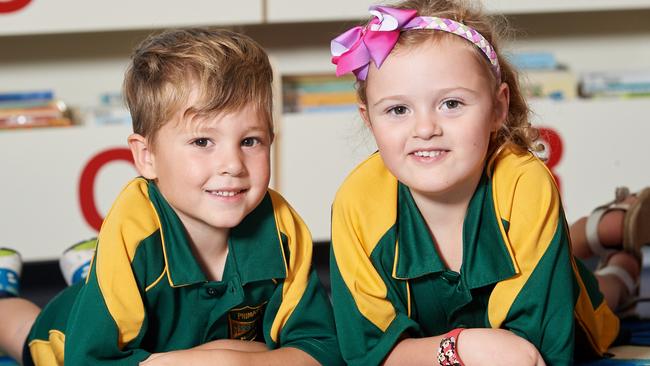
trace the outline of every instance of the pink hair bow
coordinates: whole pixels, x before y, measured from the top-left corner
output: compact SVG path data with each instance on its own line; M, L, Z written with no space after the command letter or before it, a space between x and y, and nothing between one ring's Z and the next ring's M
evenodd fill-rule
M371 14L375 16L365 27L356 26L331 41L332 63L336 64L336 75L340 76L346 73L351 72L355 74L358 80L365 80L367 76L371 59L379 68L397 42L402 28L417 15L417 11L410 9L398 9L382 6L371 6L369 9Z

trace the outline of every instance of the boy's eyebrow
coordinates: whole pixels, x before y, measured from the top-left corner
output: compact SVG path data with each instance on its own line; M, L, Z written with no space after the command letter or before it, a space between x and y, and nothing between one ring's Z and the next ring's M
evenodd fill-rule
M197 133L219 132L219 129L213 126L199 125L192 129L192 132ZM263 132L267 131L267 128L263 126L248 126L250 127L246 127L243 131L244 133L257 132Z

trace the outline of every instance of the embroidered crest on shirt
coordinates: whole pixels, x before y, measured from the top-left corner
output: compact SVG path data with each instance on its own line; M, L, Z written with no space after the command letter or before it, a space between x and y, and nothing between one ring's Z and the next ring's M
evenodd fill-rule
M256 340L259 334L259 340L263 340L262 331L261 333L264 310L266 302L256 306L247 306L240 308L230 310L228 314L229 336L230 339L245 340Z

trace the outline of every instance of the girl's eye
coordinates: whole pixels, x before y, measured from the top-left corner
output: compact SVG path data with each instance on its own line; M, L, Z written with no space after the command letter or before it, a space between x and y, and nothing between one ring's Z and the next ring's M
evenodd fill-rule
M192 141L192 142L195 146L202 147L206 147L209 145L210 141L208 138L198 138Z
M447 100L442 103L442 108L451 110L452 109L456 109L460 107L461 106L461 102L460 101L451 99L452 100Z
M389 109L388 112L390 114L399 115L403 115L407 113L408 112L408 108L405 106L403 106L399 105L401 106L396 106Z
M243 139L241 143L242 146L247 147L251 147L255 146L260 143L260 140L258 138L252 137L248 137L244 139Z

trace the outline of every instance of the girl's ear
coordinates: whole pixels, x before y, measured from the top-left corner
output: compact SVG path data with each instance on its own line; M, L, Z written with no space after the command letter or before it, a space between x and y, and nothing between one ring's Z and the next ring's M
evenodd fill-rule
M494 131L499 130L506 120L508 115L509 107L509 102L510 98L509 87L507 83L501 83L496 93L494 103L494 114L495 120Z
M145 138L141 135L133 133L128 138L128 144L132 153L137 171L142 176L148 179L155 179L156 177L154 159L150 146Z
M368 112L366 104L359 104L358 106L358 110L360 115L364 122L367 128L372 129Z

